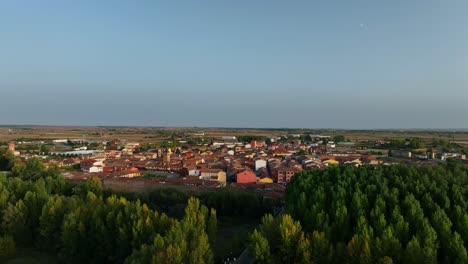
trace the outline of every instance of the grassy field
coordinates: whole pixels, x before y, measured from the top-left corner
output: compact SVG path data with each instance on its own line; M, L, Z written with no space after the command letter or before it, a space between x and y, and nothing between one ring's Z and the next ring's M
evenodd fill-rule
M34 249L17 249L17 251L16 255L5 262L5 264L55 264L59 263L57 258L54 256L38 251Z

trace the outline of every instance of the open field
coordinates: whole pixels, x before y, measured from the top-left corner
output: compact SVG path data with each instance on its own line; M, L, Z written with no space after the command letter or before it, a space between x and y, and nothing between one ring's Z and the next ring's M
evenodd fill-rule
M306 134L343 135L347 138L353 141L386 139L391 138L408 138L417 137L429 140L434 139L444 139L456 142L468 142L468 130L362 130L313 129L260 129L238 128L195 128L143 127L91 127L69 126L0 126L0 142L19 141L49 140L56 139L74 139L107 140L120 139L129 142L152 143L157 143L168 140L184 140L189 138L198 137L217 139L223 136L243 136L247 135L264 136L277 136L286 135L291 133ZM203 133L203 136L197 136L196 133Z

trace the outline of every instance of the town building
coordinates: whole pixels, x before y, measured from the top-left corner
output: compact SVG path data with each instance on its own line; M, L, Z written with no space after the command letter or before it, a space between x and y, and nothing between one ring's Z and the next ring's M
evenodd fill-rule
M251 183L256 183L257 181L257 180L256 176L254 172L249 170L248 170L241 172L237 174L236 175L236 182L239 183L246 183L244 184Z

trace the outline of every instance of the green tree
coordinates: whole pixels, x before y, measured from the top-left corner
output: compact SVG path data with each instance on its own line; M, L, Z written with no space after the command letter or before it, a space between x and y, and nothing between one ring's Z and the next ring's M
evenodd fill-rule
M134 252L131 256L126 259L125 263L198 263L213 263L213 254L210 247L208 235L205 230L206 223L205 222L208 215L208 209L200 205L199 199L190 198L183 218L180 222L176 221L165 236L157 234L154 239L152 245L143 245L140 250Z
M456 264L468 263L468 256L466 248L465 248L462 240L460 235L456 232L452 234L452 236L448 243L448 248L449 252L447 254L448 258L446 259L448 263L458 263Z
M30 237L29 241L35 241L36 238L39 232L38 228L39 226L39 219L41 215L42 209L44 205L47 201L49 197L48 193L45 191L45 187L42 185L42 189L37 192L29 191L27 192L24 198L24 204L26 208L26 223L25 227L27 231L27 233Z
M6 171L11 170L17 160L15 157L13 152L7 149L3 152L0 153L0 171Z
M15 255L16 251L15 243L13 237L9 236L0 236L0 260L6 260L6 259Z
M270 248L268 240L259 232L257 230L253 230L255 231L250 235L250 251L251 251L256 263L263 264L267 264L272 262L270 251Z
M23 245L27 245L31 244L31 238L28 232L27 223L28 219L27 218L27 210L22 200L20 200L14 204L9 203L4 211L3 215L2 224L1 226L4 234L12 236L16 242Z
M393 264L393 259L390 257L386 256L384 257L380 259L379 259L378 263L381 264Z
M22 175L20 176L27 180L35 180L45 176L46 170L46 168L42 161L37 158L32 158L26 161L26 168Z
M26 164L22 162L17 162L19 163L15 163L12 168L12 176L17 177L22 177L24 174L26 170Z
M303 232L301 232L301 235L297 244L296 255L296 261L299 263L310 264L314 263L313 261L313 257L311 253L311 243L309 239L305 236Z
M314 231L311 235L311 252L314 264L315 263L332 263L333 257L333 247L330 242L326 237L324 232Z
M59 177L61 175L61 171L57 164L52 163L52 164L49 165L46 170L45 175L48 176L55 178Z
M368 237L366 236L355 235L350 241L347 246L347 251L350 263L372 263L372 258L371 247L370 242Z
M425 263L425 257L424 252L417 238L413 236L413 237L408 244L404 253L404 262L407 263L413 263L417 264L421 263L421 264Z
M61 231L62 225L65 215L68 211L64 201L62 197L54 196L50 197L46 204L42 208L41 216L39 218L39 237L38 241L40 246L43 250L55 252L59 250L61 245Z
M336 142L344 142L346 140L345 136L341 135L337 135L333 137L333 141Z
M407 166L401 165L380 167L362 166L356 169L348 166L338 166L324 170L304 171L295 176L286 189L286 206L289 213L302 224L311 242L311 248L314 249L314 240L309 237L311 232L323 232L333 247L333 262L348 261L350 254L352 262L379 261L387 257L398 263L420 256L423 263L450 262L456 251L451 250L462 243L454 242L455 232L459 233L465 249L468 244L468 221L466 197L468 183L466 177L468 169L459 164L448 162L447 166L443 165L429 167ZM417 249L414 254L409 254L408 247ZM273 256L280 256L279 252L272 251ZM273 243L279 247L284 246L280 243ZM275 232L275 228L270 228L271 234ZM347 250L343 244L348 244ZM343 257L347 252L348 258ZM462 251L457 251L460 256Z
M281 247L279 249L280 256L280 260L286 263L293 263L298 261L297 250L297 245L302 234L302 228L298 221L294 221L294 220L290 215L286 214L281 217L279 224L279 230Z
M217 224L216 210L212 208L210 211L210 214L208 218L207 224L206 231L208 235L211 247L214 248L216 244L216 240Z
M402 247L400 242L395 236L394 238L393 232L391 227L387 227L384 231L381 237L376 239L375 248L376 246L377 253L376 251L377 256L382 257L388 257L397 262L401 259L402 253Z
M46 145L41 145L40 150L39 150L41 153L48 154L50 150L50 147Z
M98 196L102 196L103 191L102 182L98 177L90 177L86 182L86 190L93 193Z

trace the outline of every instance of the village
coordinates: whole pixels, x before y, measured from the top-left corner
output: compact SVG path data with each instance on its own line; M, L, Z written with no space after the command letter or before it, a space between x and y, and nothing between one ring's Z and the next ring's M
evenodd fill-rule
M55 139L31 142L19 141L9 143L8 149L25 161L33 156L40 159L47 165L54 164L59 167L67 180L75 182L84 181L94 176L100 178L107 187L123 191L138 191L150 188L167 187L184 188L202 190L217 188L251 189L262 193L266 196L284 192L285 186L300 172L304 170L324 169L330 166L338 165L359 166L363 165L382 166L400 163L436 164L451 158L466 160L466 155L459 153L439 153L434 147L412 152L408 149L387 149L390 142L379 140L371 142L354 142L347 140L342 136L291 134L267 137L251 136L238 138L234 136L221 136L207 143L189 144L184 140L164 142L158 146L116 139L109 141L92 139ZM204 142L203 134L196 134L198 142ZM30 145L36 145L37 151L28 151ZM409 139L406 145L413 144ZM374 148L365 147L370 145Z

